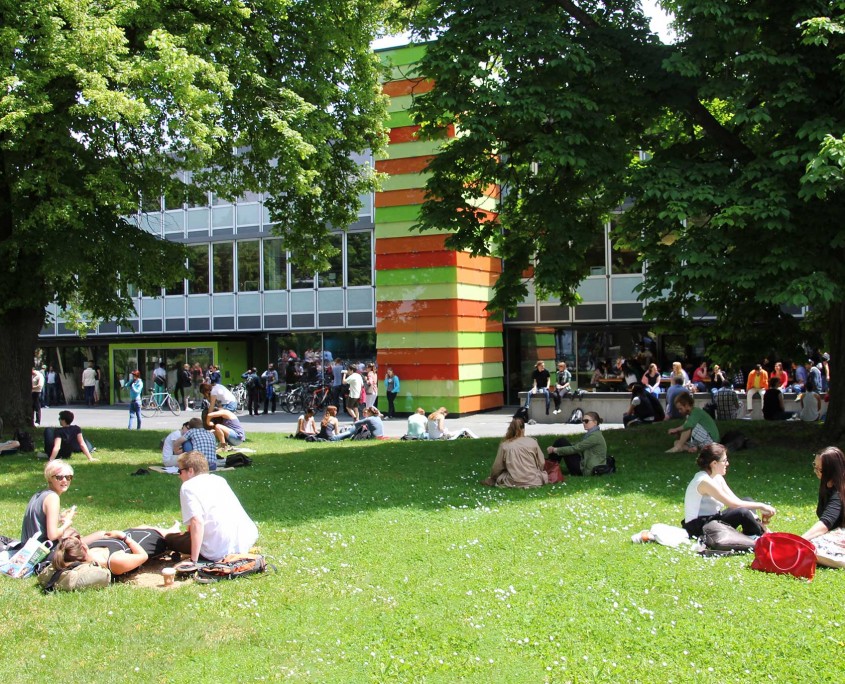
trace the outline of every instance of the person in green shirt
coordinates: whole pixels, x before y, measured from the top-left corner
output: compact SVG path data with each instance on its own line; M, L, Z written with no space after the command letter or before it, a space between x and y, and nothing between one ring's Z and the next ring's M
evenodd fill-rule
M577 476L584 475L591 475L595 467L607 464L607 448L605 440L600 430L600 425L603 421L596 412L586 412L582 420L585 436L573 445L566 438L562 437L555 441L554 445L547 448L548 459L559 462L563 461L569 474Z
M677 410L685 420L682 425L668 430L668 434L678 436L672 448L668 449L666 453L691 452L695 453L708 444L720 441L719 431L713 418L701 408L695 407L693 397L685 392L676 397L674 403Z

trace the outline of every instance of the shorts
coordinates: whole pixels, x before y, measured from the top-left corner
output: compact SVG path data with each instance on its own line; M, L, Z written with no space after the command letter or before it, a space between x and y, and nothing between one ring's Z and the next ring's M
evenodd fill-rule
M360 402L360 398L346 397L345 404L347 409L353 409L357 407Z
M690 436L688 444L699 449L711 443L714 441L707 430L699 424L694 427Z
M230 403L221 404L222 408L223 408L232 412L236 412L237 408L237 402L228 402Z
M238 437L235 433L230 432L226 438L227 443L232 446L238 446L243 443L244 439L243 437Z

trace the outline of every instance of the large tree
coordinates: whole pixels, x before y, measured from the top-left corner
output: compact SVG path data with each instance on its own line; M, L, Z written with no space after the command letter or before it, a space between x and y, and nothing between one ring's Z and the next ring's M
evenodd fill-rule
M651 33L638 1L527 0L439 0L417 24L420 37L432 39L419 70L436 81L433 91L417 99L416 112L425 133L435 135L451 124L459 133L433 162L420 227L454 228L451 246L504 257L504 271L492 305L501 311L513 307L525 294L523 274L536 260L533 277L539 293L554 293L570 304L587 271L586 250L613 210L626 206L611 235L617 246L636 250L647 266L641 294L648 316L685 330L706 312L721 352L746 363L755 360L747 350L755 345L759 359L779 337L785 345L812 333L789 313L810 306L809 322L822 333L832 355L832 400L827 424L834 438L845 432L845 338L845 200L843 196L845 111L845 6L840 2L677 0L661 3L675 13L678 42L666 45ZM497 222L476 209L478 194L494 183L502 188Z
M129 285L151 292L183 274L183 248L156 238L124 219L160 196L191 199L208 190L233 199L248 190L269 192L271 214L300 266L311 271L323 268L332 249L326 237L331 227L344 227L357 217L359 196L374 189L373 170L355 165L351 153L383 148L386 104L380 90L380 68L369 46L388 18L392 0L1 0L0 23L0 375L7 390L0 404L0 416L14 426L28 421L30 367L46 307L51 301L95 317L123 320L130 314Z

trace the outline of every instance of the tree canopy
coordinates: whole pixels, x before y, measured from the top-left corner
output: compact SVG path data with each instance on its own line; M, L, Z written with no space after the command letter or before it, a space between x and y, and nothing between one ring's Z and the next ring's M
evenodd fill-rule
M332 227L344 227L357 218L359 196L374 189L374 172L354 162L351 153L383 149L386 105L380 86L380 66L369 45L393 14L392 0L49 0L3 2L0 29L0 241L0 373L25 397L33 348L47 304L76 305L93 315L122 320L130 313L129 284L154 292L169 279L182 277L182 248L154 237L123 220L138 211L142 198L191 197L209 190L231 200L250 190L269 193L268 207L297 264L314 272L325 266L332 249L326 236ZM2 413L15 424L26 413L16 400L3 403Z
M586 249L611 212L627 203L611 238L619 245L635 250L647 265L641 296L649 316L680 328L709 313L725 354L750 341L762 357L775 335L793 339L806 335L790 312L809 305L813 310L812 324L821 326L834 359L834 382L845 355L842 341L845 227L843 198L845 9L841 2L722 2L718 0L674 0L660 3L674 12L678 41L667 46L651 33L637 0L611 2L559 0L515 4L499 0L441 0L417 23L419 37L431 40L419 70L436 81L433 91L417 99L415 110L424 132L433 135L452 123L459 133L433 162L419 227L453 227L452 246L504 257L504 269L492 306L507 311L526 294L522 273L533 263L536 289L572 304L577 286L587 274ZM502 189L497 223L474 208L480 189L499 183Z

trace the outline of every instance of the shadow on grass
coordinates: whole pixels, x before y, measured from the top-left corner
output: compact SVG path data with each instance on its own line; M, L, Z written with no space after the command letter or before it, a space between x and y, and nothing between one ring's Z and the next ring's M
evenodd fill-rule
M664 505L682 509L684 488L696 470L694 454L664 454L672 441L665 431L677 422L625 430L609 430L605 433L610 452L616 457L620 472L607 477L568 477L565 485L530 490L490 489L477 483L487 475L498 445L498 439L462 440L447 442L348 442L341 444L309 444L270 434L255 435L248 444L257 449L253 467L224 473L250 515L259 522L283 527L334 516L344 516L377 509L414 508L426 511L515 503L533 499L563 499L584 494L605 497L646 497ZM85 433L98 448L99 463L88 464L78 455L72 460L77 476L70 491L63 497L63 505L76 504L98 523L125 526L179 517L178 477L153 473L138 478L129 475L137 469L158 462L161 434L143 431L136 434L121 430L91 429ZM814 506L818 484L811 471L812 453L824 445L820 428L815 425L738 421L719 425L723 429L739 429L755 442L752 449L730 454L729 482L738 495L763 499L778 505ZM17 509L20 516L30 495L44 486L43 461L21 454L0 459L0 505L7 521ZM543 450L555 439L552 435L538 439Z

